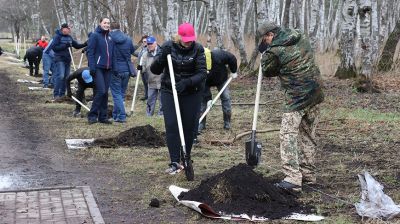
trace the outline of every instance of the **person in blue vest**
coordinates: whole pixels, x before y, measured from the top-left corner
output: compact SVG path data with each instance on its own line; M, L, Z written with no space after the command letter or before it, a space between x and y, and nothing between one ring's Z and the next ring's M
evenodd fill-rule
M112 22L110 26L111 31L110 35L114 43L113 62L113 71L111 77L110 87L114 103L112 115L115 122L126 123L126 113L124 104L125 94L127 89L130 76L136 76L136 71L131 60L131 56L135 51L132 41L132 39L121 31L119 23Z
M53 94L54 98L56 99L65 95L66 89L66 77L70 74L71 58L70 53L71 47L78 49L82 48L87 46L87 42L80 44L70 36L71 29L67 23L64 23L59 30L56 30L56 33L50 46L46 51L47 52L53 49L54 53L54 60L56 64L57 68L57 72L53 76L54 89Z
M107 113L108 97L108 90L110 85L110 81L112 73L113 60L114 44L109 34L110 26L110 18L104 17L100 19L98 27L95 30L90 36L88 43L87 54L90 73L94 78L96 94L93 101L92 106L88 115L88 123L93 124L99 122L105 124L112 124L112 122L108 117Z

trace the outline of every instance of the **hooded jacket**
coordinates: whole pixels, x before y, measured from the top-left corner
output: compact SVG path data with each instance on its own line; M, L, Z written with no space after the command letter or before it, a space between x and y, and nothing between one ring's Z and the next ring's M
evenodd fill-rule
M160 46L156 46L155 53L155 55L147 50L141 55L142 61L143 73L146 74L147 74L148 80L148 87L154 89L160 89L161 87L161 77L160 75L156 75L151 72L150 67L153 62L155 59L157 54L161 51Z
M171 54L172 61L174 72L175 77L175 81L178 82L182 79L190 79L190 83L189 87L184 90L180 95L192 94L196 92L201 91L204 87L206 76L206 61L203 46L196 42L193 42L191 46L187 48L182 47L179 43L176 43L172 41L167 41L162 45L161 50L152 64L150 68L151 72L157 75L163 73L162 78L162 85L161 87L163 90L172 91L172 88L168 66L167 57L168 54Z
M87 51L88 61L89 66L91 72L95 72L96 68L107 69L111 69L113 60L113 52L114 44L109 35L109 31L103 30L99 25L95 31L91 34L89 38Z
M109 34L114 44L113 61L113 71L117 73L130 72L130 74L135 74L136 72L131 61L131 55L134 53L135 49L132 42L132 39L125 34L120 30L115 30L109 33ZM129 71L132 70L133 68L133 71Z
M42 57L43 48L36 46L32 47L31 47L28 49L27 50L24 57L24 60L25 62L27 58L29 60L27 61L32 61L32 62L36 61L40 62L40 61Z
M207 75L206 85L211 86L218 86L224 83L228 78L228 74L227 65L229 66L229 70L233 73L237 73L237 60L235 56L231 53L223 50L218 49L216 50L211 51L211 59L212 63L211 69Z
M311 48L310 42L306 36L302 35L299 31L292 29L279 29L273 39L271 44L263 55L261 61L263 74L270 77L274 76L278 76L280 80L282 88L284 89L287 96L286 111L296 111L311 107L322 102L324 98L322 90L322 84L319 69L315 63L314 58L314 53Z
M70 43L74 48L78 49L82 48L86 46L86 43L80 44L69 35L63 35L60 29L57 29L54 37L52 43L51 43L49 48L47 48L46 53L49 53L50 49L54 51L54 60L55 62L59 62L61 61L66 63L70 63L71 59L70 54L68 49Z

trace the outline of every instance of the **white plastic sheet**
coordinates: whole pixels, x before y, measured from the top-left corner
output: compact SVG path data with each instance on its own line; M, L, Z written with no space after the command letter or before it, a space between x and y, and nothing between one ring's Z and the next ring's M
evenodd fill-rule
M383 191L384 187L371 176L367 171L362 174L358 175L361 187L361 198L360 202L355 204L356 210L359 215L363 217L375 218L380 219L391 219L395 217L400 215L400 206L395 204L393 200L387 195Z
M37 81L35 81L24 79L17 79L17 82L22 83L28 83L37 84L41 84Z
M67 148L71 150L83 149L87 148L94 143L94 138L90 138L92 139L65 139L66 145L67 143Z
M184 200L179 200L178 197L181 193L189 191L188 189L182 188L172 185L168 188L174 197L179 203L188 207L198 212L204 216L209 218L218 219L230 220L239 221L267 221L270 219L262 217L250 216L246 214L236 215L224 215L220 213L215 212L211 207L206 204L194 201ZM322 216L293 213L293 214L287 217L283 218L284 219L292 220L309 221L320 221L324 219Z

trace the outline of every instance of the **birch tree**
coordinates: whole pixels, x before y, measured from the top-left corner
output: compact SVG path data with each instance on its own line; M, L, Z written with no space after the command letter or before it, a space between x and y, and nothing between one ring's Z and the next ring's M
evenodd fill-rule
M360 35L362 53L361 54L361 64L360 75L365 77L367 80L371 80L372 72L372 63L373 59L372 57L371 32L371 0L358 0L358 11L360 18Z
M242 33L240 33L238 10L238 5L237 1L233 0L228 0L228 7L230 12L231 20L231 27L233 32L231 36L232 41L237 49L239 50L240 58L240 67L242 68L246 67L248 63L247 58L247 54L244 45L243 37Z

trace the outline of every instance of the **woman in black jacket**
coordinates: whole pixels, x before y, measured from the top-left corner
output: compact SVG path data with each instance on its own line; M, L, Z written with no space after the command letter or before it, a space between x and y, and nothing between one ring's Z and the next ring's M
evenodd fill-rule
M169 151L171 162L166 172L170 174L174 174L180 172L184 167L179 164L180 158L180 147L181 147L178 127L173 98L171 82L168 68L167 55L171 54L176 83L175 85L178 95L186 148L187 155L190 156L193 141L198 125L198 113L200 109L202 95L202 91L204 87L206 76L206 64L204 50L201 44L195 42L196 38L193 26L187 22L179 26L178 33L174 41L167 41L162 45L162 49L153 63L150 68L154 74L159 74L163 73L161 88L161 101L163 106L164 118L166 132L167 144Z

